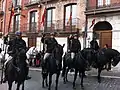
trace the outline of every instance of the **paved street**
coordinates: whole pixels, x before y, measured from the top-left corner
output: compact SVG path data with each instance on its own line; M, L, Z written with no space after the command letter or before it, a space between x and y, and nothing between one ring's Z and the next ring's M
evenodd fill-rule
M86 73L88 74L87 78L84 79L84 90L120 90L120 74L119 72L111 71L109 72L103 71L102 76L102 82L100 84L98 83L96 78L95 75L97 74L96 70L92 70L92 71ZM39 69L32 68L32 69L29 74L32 78L32 79L25 82L25 90L47 90L47 88L42 88L41 83L42 78L41 77L41 71L40 73ZM69 82L67 84L63 84L63 81L61 77L60 76L59 86L58 90L73 90L72 88L73 74L69 74L68 77ZM76 90L81 90L80 83L80 78L78 78L76 82ZM0 86L0 90L7 90L8 85L6 83L1 85ZM55 76L54 74L52 86L52 90L54 90L55 84ZM14 83L13 90L15 90L16 85Z

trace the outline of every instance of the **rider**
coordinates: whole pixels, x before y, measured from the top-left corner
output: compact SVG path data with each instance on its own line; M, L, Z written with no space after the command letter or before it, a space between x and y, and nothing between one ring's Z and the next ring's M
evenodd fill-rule
M47 38L47 36L46 38L44 34L41 40L42 43L46 45L46 46L45 50L46 48L43 60L43 63L46 64L46 60L49 56L50 54L51 56L51 52L52 53L54 49L58 44L57 40L55 38L55 34L54 33L50 33L50 37Z
M81 44L79 40L78 39L78 35L76 33L73 37L73 39L71 39L70 47L71 59L74 63L74 58L76 53L79 53L77 52L81 50ZM73 70L74 69L71 69L71 73Z
M8 50L8 54L9 54L11 58L7 58L9 59L4 63L6 64L9 60L13 59L13 64L17 67L15 60L16 60L16 56L20 49L22 49L27 50L26 43L22 38L22 32L18 31L15 32L16 37L12 40L10 40L7 44L9 45ZM26 72L26 75L28 75L29 69L29 67L28 67L26 62L26 70L25 68ZM3 82L6 82L6 72L5 74L4 77L5 75ZM30 79L32 77L27 76L26 78L26 79ZM6 66L5 69L6 71Z
M92 41L90 43L90 48L95 49L93 50L98 51L99 47L97 40L96 42L96 37L93 37Z
M73 37L73 35L71 33L68 38L68 52L70 52L70 47Z
M75 56L76 53L79 53L77 52L81 50L81 44L79 40L78 39L77 35L76 33L71 41L70 49L71 55L71 59L73 60Z

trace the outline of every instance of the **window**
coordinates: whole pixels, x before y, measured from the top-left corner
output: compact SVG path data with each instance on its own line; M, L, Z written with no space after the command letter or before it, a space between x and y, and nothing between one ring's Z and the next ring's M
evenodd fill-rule
M65 26L70 27L71 25L71 28L75 27L75 26L77 23L77 16L76 18L77 14L76 16L77 11L76 13L77 9L76 11L77 6L75 5L69 5L65 7Z
M98 0L98 7L104 6L103 5L103 0Z
M15 6L21 5L20 4L20 0L15 0L14 4L15 2Z
M111 0L105 0L105 5L110 5Z
M35 32L37 28L37 11L33 11L31 12L30 13L30 30L31 32Z
M19 25L20 27L20 15L15 15L14 18L14 31L18 31L20 29Z
M49 8L51 9L47 9L47 21L46 19L47 23L47 25L46 23L47 27L47 30L53 30L55 27L55 8Z

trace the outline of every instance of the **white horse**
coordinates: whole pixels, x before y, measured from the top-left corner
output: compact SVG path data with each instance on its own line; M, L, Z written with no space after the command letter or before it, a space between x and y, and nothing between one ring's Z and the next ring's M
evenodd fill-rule
M30 66L33 65L34 67L34 62L36 58L36 56L38 53L38 51L36 47L34 46L32 47L28 50L26 54L28 61L28 62Z

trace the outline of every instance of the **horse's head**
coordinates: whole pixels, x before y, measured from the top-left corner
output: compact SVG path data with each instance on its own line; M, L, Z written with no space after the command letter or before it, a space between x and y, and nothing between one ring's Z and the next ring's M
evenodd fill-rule
M17 61L18 63L23 62L27 59L26 52L26 50L24 49L20 49L18 53L17 54Z
M112 65L115 66L119 63L120 59L120 55L116 56L113 58Z
M94 50L90 48L86 48L81 51L83 56L85 59L86 60L88 61L91 66L93 60L95 56Z
M65 45L64 46L64 43L62 47L59 43L55 48L54 53L55 58L59 60L60 59L61 59L64 51L63 50L63 49Z

